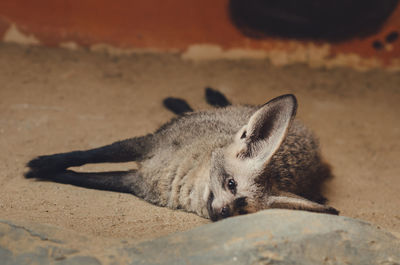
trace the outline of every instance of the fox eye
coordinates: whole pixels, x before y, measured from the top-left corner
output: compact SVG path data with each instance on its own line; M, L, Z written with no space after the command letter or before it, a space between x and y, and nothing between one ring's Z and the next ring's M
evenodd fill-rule
M228 182L228 187L230 191L234 194L236 193L236 188L237 184L235 180L233 179L229 179Z

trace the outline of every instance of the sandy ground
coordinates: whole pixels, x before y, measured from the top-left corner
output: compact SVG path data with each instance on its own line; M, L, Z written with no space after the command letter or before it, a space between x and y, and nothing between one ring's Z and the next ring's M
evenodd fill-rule
M261 60L192 62L182 60L178 55L149 55L115 56L78 51L74 52L60 49L30 48L1 44L0 52L0 218L50 224L76 231L85 235L118 238L148 239L184 230L210 222L193 214L157 207L128 194L92 190L66 185L24 179L25 162L38 155L97 147L118 140L151 132L174 116L162 107L161 101L168 96L177 96L187 99L195 109L208 108L203 95L206 85L222 90L233 103L260 104L283 93L295 93L300 101L298 117L314 130L320 139L324 156L332 165L335 178L326 185L325 195L329 198L330 204L340 210L342 215L358 218L374 223L395 233L400 233L400 103L400 74L378 70L362 73L347 69L326 70L322 69L313 69L300 65L276 68ZM136 164L100 165L83 168L87 170L109 170L130 168Z

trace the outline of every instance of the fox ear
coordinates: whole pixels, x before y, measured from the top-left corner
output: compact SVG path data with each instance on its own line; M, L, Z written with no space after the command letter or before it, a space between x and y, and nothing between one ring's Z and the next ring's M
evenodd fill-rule
M253 166L260 169L266 165L272 156L277 150L286 136L289 127L296 114L297 106L297 101L294 95L288 94L276 98L263 105L262 107L251 116L247 125L240 130L235 141L239 141L239 151L236 156L241 159L251 159L251 163L255 163Z
M335 208L321 204L308 200L304 198L288 192L283 192L277 196L268 196L265 207L267 209L275 208L282 209L303 210L307 211L323 213L338 215L340 213Z

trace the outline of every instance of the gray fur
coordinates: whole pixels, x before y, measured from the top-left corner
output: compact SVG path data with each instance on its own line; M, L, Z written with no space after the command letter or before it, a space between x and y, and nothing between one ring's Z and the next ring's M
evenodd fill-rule
M182 209L215 220L234 215L247 213L269 208L281 208L298 209L338 214L335 209L312 201L321 201L322 197L319 192L319 186L329 175L329 168L322 162L317 141L311 132L297 120L293 121L297 106L295 96L287 95L275 99L262 106L231 106L205 111L189 113L179 117L166 124L154 133L144 137L134 138L96 149L39 157L28 164L31 170L27 173L27 177L43 178L68 184L68 180L59 181L66 175L71 175L71 171L65 171L67 167L78 164L104 162L119 162L133 160L140 162L139 170L118 175L118 187L123 183L124 189L154 204L175 209ZM237 186L234 191L227 188L227 182L233 178ZM125 155L112 160L113 154L118 153L118 147ZM110 186L109 190L119 190ZM113 185L110 179L107 185Z

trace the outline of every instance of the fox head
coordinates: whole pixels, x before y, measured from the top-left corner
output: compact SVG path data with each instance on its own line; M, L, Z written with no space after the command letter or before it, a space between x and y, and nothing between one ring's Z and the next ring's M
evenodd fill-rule
M208 198L207 207L210 217L214 221L231 216L255 212L262 209L273 208L301 209L321 212L328 211L326 206L315 203L293 194L285 193L271 194L271 188L265 176L271 158L281 145L296 114L297 106L297 101L294 95L284 95L270 101L259 108L250 118L247 124L240 129L233 138L232 143L225 147L214 150L211 157L210 180L210 193Z

